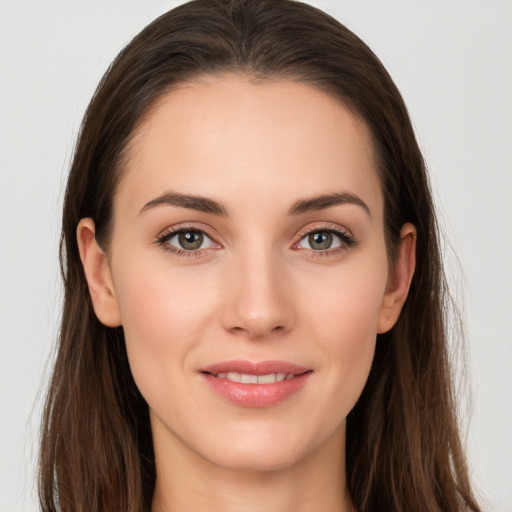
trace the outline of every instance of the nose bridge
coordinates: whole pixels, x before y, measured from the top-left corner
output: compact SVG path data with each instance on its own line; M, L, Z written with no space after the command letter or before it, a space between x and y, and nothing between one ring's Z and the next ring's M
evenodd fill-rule
M293 308L284 277L283 263L277 252L271 247L262 247L247 247L232 256L228 270L229 275L230 291L224 312L224 326L231 331L242 332L251 337L258 338L272 332L284 331L290 328L293 321Z

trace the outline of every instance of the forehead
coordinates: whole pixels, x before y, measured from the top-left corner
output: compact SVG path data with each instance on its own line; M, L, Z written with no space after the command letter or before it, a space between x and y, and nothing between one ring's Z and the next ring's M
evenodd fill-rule
M246 197L251 190L255 197L261 193L267 199L278 190L283 203L288 199L343 190L365 196L366 200L378 205L381 200L380 186L375 168L371 138L366 125L334 98L305 84L292 81L265 81L256 83L243 76L209 77L182 85L160 99L146 116L133 135L126 166L118 193L135 209L168 189L203 195L221 200L227 195Z

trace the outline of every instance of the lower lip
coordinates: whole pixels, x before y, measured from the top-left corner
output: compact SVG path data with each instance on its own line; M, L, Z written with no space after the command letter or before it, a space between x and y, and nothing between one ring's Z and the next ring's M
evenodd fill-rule
M205 379L207 383L214 391L233 404L243 407L262 408L276 405L300 391L305 385L312 373L313 372L309 371L287 380L269 384L244 384L231 381L225 378L218 378L208 373L201 374Z

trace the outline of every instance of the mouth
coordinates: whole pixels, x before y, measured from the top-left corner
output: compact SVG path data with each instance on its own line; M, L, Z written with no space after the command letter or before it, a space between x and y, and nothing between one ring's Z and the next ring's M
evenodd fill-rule
M199 372L213 391L222 398L235 405L242 407L268 407L276 405L299 392L306 384L313 373L312 369L281 361L268 361L257 363L246 361L228 361L204 368Z
M277 373L271 373L264 375L258 375L233 372L223 372L216 374L210 374L214 377L221 379L226 379L232 382L247 384L272 384L286 380L292 379L296 375L292 373L285 373L281 372Z

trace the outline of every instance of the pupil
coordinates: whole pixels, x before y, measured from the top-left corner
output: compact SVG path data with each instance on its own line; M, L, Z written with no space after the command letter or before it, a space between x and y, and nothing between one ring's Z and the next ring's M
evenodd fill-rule
M181 246L185 249L189 250L193 250L197 249L201 246L203 241L203 237L202 233L198 232L188 231L190 232L183 232L179 234L179 242Z
M332 244L332 234L327 232L317 232L309 236L309 243L311 248L319 250L324 250L329 249Z

